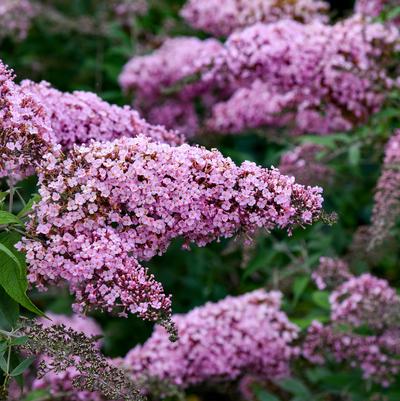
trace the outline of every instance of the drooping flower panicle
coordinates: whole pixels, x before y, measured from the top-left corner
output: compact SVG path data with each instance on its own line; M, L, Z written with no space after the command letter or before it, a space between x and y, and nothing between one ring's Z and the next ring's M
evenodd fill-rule
M27 254L30 281L41 288L51 284L66 281L76 295L78 311L88 306L109 309L119 305L124 310L153 320L164 314L170 314L170 299L163 294L162 287L137 263L163 253L174 238L183 237L187 245L193 243L203 246L222 237L232 237L241 230L250 234L261 228L268 230L283 228L290 231L294 226L310 224L320 217L322 202L321 189L317 187L305 187L294 182L294 178L283 176L275 169L268 170L248 161L237 167L229 158L223 157L218 151L184 145L177 147L151 142L148 138L142 136L135 138L123 138L114 142L96 143L74 148L66 159L47 158L39 177L41 198L27 227L29 235L20 246Z
M239 29L244 28L259 22L268 23L275 22L282 19L293 19L300 22L307 23L318 20L319 21L327 22L327 12L330 6L325 1L313 0L225 0L221 1L213 0L189 0L180 13L186 21L195 28L203 30L215 36L226 36Z
M208 303L184 315L174 315L173 319L181 336L176 343L170 343L164 329L157 326L149 340L144 345L136 347L127 354L123 363L135 380L146 378L169 382L183 388L204 382L211 383L234 380L246 374L254 374L270 379L282 378L290 374L289 362L297 355L298 349L292 344L298 335L298 328L290 322L285 314L280 309L281 295L278 291L268 293L263 290L259 290L237 297L228 297L218 303Z

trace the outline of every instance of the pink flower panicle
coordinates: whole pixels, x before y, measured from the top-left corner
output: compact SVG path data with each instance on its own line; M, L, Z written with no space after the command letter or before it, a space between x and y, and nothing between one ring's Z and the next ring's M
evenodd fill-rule
M225 103L217 104L212 111L208 124L216 129L237 131L245 129L247 123L250 128L260 125L274 124L274 116L277 121L276 125L282 125L282 112L286 111L293 115L296 131L326 134L335 130L349 130L357 123L362 122L372 113L377 111L385 98L381 87L390 87L395 84L383 67L389 55L399 48L399 32L393 27L375 23L365 23L362 18L355 16L332 26L315 23L305 25L292 21L281 21L270 25L257 24L231 35L226 42L224 50L214 59L213 68L209 73L220 86L227 84L239 86L238 91ZM260 108L259 113L247 104L256 105L262 92L265 100L269 97L269 104Z
M153 102L159 98L163 91L177 84L182 80L197 76L207 68L211 63L213 59L222 49L222 44L214 39L208 39L203 41L199 39L190 37L179 37L166 40L162 46L153 53L149 55L133 57L124 67L119 79L120 85L124 91L135 91L140 102L154 104ZM207 89L209 85L198 78L196 83L186 85L184 89L178 93L181 98L185 99L192 98Z
M29 265L29 280L40 288L66 281L77 298L76 311L95 306L111 311L117 305L123 312L138 313L141 317L154 320L170 313L170 298L165 296L161 286L138 262L163 253L174 238L183 237L188 245L192 243L202 246L221 237L232 237L241 230L250 234L259 229L285 228L290 231L294 226L310 224L320 217L322 204L321 188L303 186L295 183L294 179L281 175L277 169L268 170L248 161L237 167L229 158L224 158L218 151L184 145L177 147L152 142L146 137L140 136L136 138L122 138L113 142L91 144L74 148L67 159L49 157L43 162L40 177L40 193L42 198L35 208L27 229L29 235L19 247L26 252Z
M399 332L400 298L394 289L390 287L387 281L374 277L369 274L364 274L358 277L352 277L338 287L330 296L331 312L331 322L325 326L318 322L314 322L309 328L303 346L303 354L311 363L324 364L327 354L331 354L337 361L348 365L352 368L358 367L362 370L364 378L378 382L383 386L387 386L393 381L400 371L400 349ZM356 331L366 327L374 332L365 335Z
M80 374L74 367L67 367L63 372L48 371L43 377L34 379L30 387L33 390L45 389L50 391L51 395L57 397L61 394L68 394L68 401L105 401L103 397L98 393L87 391L78 391L73 385L74 379L79 378ZM58 315L51 313L45 313L52 320L40 319L40 323L45 327L53 325L63 325L76 331L84 333L88 337L97 337L103 334L99 325L91 318L74 315L70 316ZM45 363L48 368L52 365L52 358L43 355L38 362ZM101 346L100 340L97 346Z
M308 330L306 339L303 345L303 354L311 363L318 364L322 364L325 362L326 354L329 353L335 358L337 362L347 365L353 369L357 368L361 369L364 379L371 379L386 387L393 381L400 372L399 349L398 332L396 337L389 334L383 336L367 335L366 336L340 331L329 325L324 327L321 323L314 321Z
M395 317L400 317L400 298L396 293L395 289L391 288L386 280L379 279L369 274L364 274L360 276L351 278L336 289L330 296L331 309L331 317L334 322L344 323L349 324L354 327L366 326L377 329L382 329L393 323Z
M329 8L329 4L323 1L303 0L224 0L220 1L214 0L189 0L181 12L182 17L194 28L203 30L215 36L227 36L236 30L241 29L259 22L268 23L275 22L282 19L293 19L300 22L307 23L314 21L318 21L327 22L327 12Z
M263 290L259 290L237 297L228 297L216 303L208 303L184 315L174 315L173 319L181 336L176 343L170 343L164 329L158 326L144 345L134 347L125 358L125 366L136 380L146 377L170 382L182 388L205 382L213 382L234 380L245 374L254 374L271 379L281 378L289 375L289 364L292 358L296 356L298 351L291 343L298 337L298 327L290 323L286 315L280 309L281 295L278 291L268 293Z
M0 177L13 177L13 180L17 180L26 176L33 174L43 155L51 151L57 152L57 149L52 149L54 141L45 109L36 99L23 91L14 82L14 77L12 71L8 69L0 60L0 173Z
M332 169L325 164L323 160L319 160L318 156L326 150L324 146L311 143L305 143L294 148L294 149L283 154L281 158L279 169L282 174L295 177L297 182L307 185L319 185L326 184L332 181L334 173Z
M337 258L321 257L317 268L312 274L312 278L319 290L332 289L338 287L339 285L353 277L350 272L348 264L344 261Z
M142 119L136 111L127 106L121 107L107 103L93 93L80 91L69 93L63 93L53 88L46 82L36 83L26 80L21 83L21 88L24 93L30 94L44 106L49 116L52 128L57 139L64 149L70 150L75 144L87 143L92 140L103 141L108 141L125 136L134 137L140 134L146 135L156 141L177 145L183 143L183 137L174 131L168 131L164 127L151 125Z
M374 249L389 237L400 215L400 130L397 130L390 139L386 147L383 169L381 176L377 184L371 221L370 235L371 233L369 248Z
M27 0L2 0L0 3L0 38L8 36L11 36L19 40L23 39L27 36L31 23L32 19L36 16L37 12L31 1Z

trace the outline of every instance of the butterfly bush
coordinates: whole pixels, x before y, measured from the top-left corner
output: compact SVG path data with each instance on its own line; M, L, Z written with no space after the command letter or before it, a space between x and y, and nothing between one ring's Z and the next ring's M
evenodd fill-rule
M294 118L297 131L325 134L337 130L350 130L355 124L365 121L367 117L379 109L384 99L383 87L392 87L395 83L385 70L389 54L399 47L399 34L396 28L378 24L367 24L361 18L356 16L331 26L315 23L305 25L292 21L282 21L267 25L259 23L231 35L226 42L223 52L214 60L213 74L216 81L229 83L240 87L237 92L225 103L214 106L209 124L213 129L225 132L229 130L238 131L245 129L246 121L250 122L250 127L269 124L276 113L289 107L289 114L295 112ZM269 112L266 105L258 112L248 105L258 101L261 92L270 93L269 103L278 105ZM264 81L264 87L253 82L258 79ZM234 111L227 112L232 102ZM288 99L286 105L281 99ZM278 123L282 122L279 116Z
M287 152L282 155L279 166L279 170L283 174L295 177L297 182L308 185L322 184L331 182L334 174L333 170L324 163L323 160L319 160L318 158L320 154L325 152L327 150L324 146L311 143L306 143L296 147L292 150Z
M387 143L386 147L382 173L377 184L371 221L370 236L370 248L374 248L381 244L386 239L390 236L390 232L395 225L397 220L400 215L400 130L397 130Z
M180 334L179 340L174 343L170 342L164 329L157 325L152 335L143 345L138 345L127 354L123 363L135 380L145 377L173 383L182 388L205 382L212 383L235 380L246 374L256 374L268 379L281 378L290 375L289 363L298 354L298 350L292 343L298 336L299 328L290 322L287 317L280 309L281 293L259 290L240 296L234 297L230 296L216 303L208 303L183 315L174 315L173 319Z
M135 91L139 100L143 103L153 102L158 99L162 91L180 82L181 80L196 76L206 69L213 59L222 49L222 44L214 39L201 40L193 37L178 37L166 40L162 46L153 53L148 55L133 57L124 67L119 77L119 82L124 91ZM190 99L208 88L208 84L199 79L192 84L188 84L178 95L183 99Z
M90 307L112 310L117 306L123 315L127 312L139 314L143 318L154 320L170 314L171 299L165 295L160 284L138 262L163 253L174 238L183 237L187 247L191 242L201 246L223 237L231 237L241 230L250 234L261 227L267 230L277 227L291 230L294 226L309 224L320 217L322 201L321 187L305 187L294 182L294 178L283 176L275 169L264 169L248 161L237 167L229 158L223 157L218 151L184 145L175 148L165 144L154 143L144 136L134 138L122 138L113 142L91 144L73 148L68 158L57 159L50 155L43 164L39 179L41 200L36 207L27 228L28 234L19 248L26 252L29 268L28 279L41 290L51 284L67 283L76 297L75 311L82 311Z
M309 328L303 346L303 355L313 363L324 364L327 353L331 353L337 361L362 370L364 378L376 381L384 386L388 386L400 371L400 348L398 319L400 314L400 299L395 290L391 288L386 280L379 279L369 274L364 274L358 277L352 277L336 288L330 296L331 312L331 323L324 326L318 322L313 322ZM354 329L368 327L375 332L367 335L358 334Z
M223 46L212 38L204 41L194 38L184 38L168 39L163 46L151 55L135 57L125 66L120 78L122 89L135 91L137 105L142 108L151 108L158 105L171 94L185 102L201 100L207 95L215 100L210 103L203 103L206 131L226 133L238 133L250 128L266 126L289 126L295 134L307 133L328 134L335 131L346 131L367 120L370 115L379 110L385 98L385 91L399 83L392 77L390 61L400 45L399 31L393 26L369 22L357 15L331 26L316 22L304 24L291 20L284 20L268 24L258 23L230 35Z
M395 0L357 0L355 6L355 12L363 15L369 17L378 17L383 11L388 10L398 4ZM396 20L400 23L400 20L397 18Z
M42 377L34 379L30 386L31 390L48 389L52 397L56 398L61 394L68 394L68 401L103 401L104 399L100 394L87 391L78 391L73 385L73 381L80 376L80 373L72 366L66 368L64 371L58 372L51 370L53 363L52 358L45 355L39 358L39 363L45 365L48 372ZM100 327L93 318L83 317L76 315L69 316L56 314L47 312L46 315L50 320L43 318L39 319L40 324L45 328L55 325L62 325L84 334L88 337L93 337L102 336L102 331ZM99 340L97 344L98 349L102 342Z
M56 148L53 149L54 139L45 108L32 96L24 92L20 88L14 81L14 74L0 61L0 177L11 177L14 181L34 173L43 155L51 151L57 152Z
M303 347L303 355L312 363L321 365L325 363L326 359L325 355L330 352L337 362L342 363L352 368L357 368L361 369L364 379L371 379L385 387L389 385L400 372L399 352L399 333L393 334L389 333L380 336L374 335L362 335L341 331L329 325L325 326L318 322L313 322L309 328L307 333L307 337Z
M225 0L220 1L212 0L189 0L181 12L182 17L194 28L203 30L215 36L226 36L237 30L254 24L258 22L269 23L284 19L293 19L304 23L308 23L315 20L327 22L327 13L329 6L325 1L303 0Z
M115 0L113 6L113 10L116 17L119 22L125 27L131 27L133 23L135 17L145 15L148 11L148 4L146 0Z
M367 326L373 328L381 329L393 321L395 316L400 317L400 299L394 288L391 288L386 280L379 279L369 274L364 274L358 277L353 277L341 285L332 293L330 298L331 308L331 317L333 321L349 324L354 327Z
M31 25L31 20L36 16L37 12L31 1L27 0L0 0L0 38L3 38L7 36L11 36L19 40L21 40L26 37Z
M331 289L336 287L349 279L353 277L349 269L348 263L341 259L337 258L321 257L319 260L319 264L312 274L312 278L319 290Z
M52 88L48 82L36 83L26 80L21 83L22 92L29 94L42 104L48 114L55 137L65 150L71 149L73 145L85 143L91 140L108 141L125 136L134 137L140 134L146 135L156 141L177 145L183 143L183 137L174 131L168 131L164 127L151 125L141 118L137 112L128 106L120 107L116 105L112 105L104 101L95 94L90 92L77 91L72 93L65 93Z

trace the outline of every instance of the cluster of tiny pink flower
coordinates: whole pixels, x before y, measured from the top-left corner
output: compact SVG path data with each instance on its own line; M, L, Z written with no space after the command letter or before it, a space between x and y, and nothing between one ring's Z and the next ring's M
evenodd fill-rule
M371 222L370 233L370 248L374 248L381 244L390 234L391 229L395 226L396 222L400 215L400 130L397 130L389 140L385 150L385 156L382 174L378 182L374 199L374 205Z
M44 82L38 84L31 81L24 80L20 85L22 92L30 95L43 105L50 119L52 129L57 141L65 149L70 149L75 145L86 143L91 140L104 141L110 141L124 136L133 137L143 134L155 141L168 143L172 145L180 145L183 141L183 137L174 131L168 131L164 127L151 125L141 118L137 112L128 106L122 107L111 105L99 98L95 93L79 91L71 93L63 93L51 87L48 83Z
M238 297L228 297L216 303L208 303L184 315L174 315L173 319L180 334L179 340L175 343L170 342L163 328L158 326L144 345L135 347L126 355L124 363L136 381L144 377L170 382L182 388L205 382L211 383L226 380L234 380L245 374L255 374L271 380L289 375L289 362L298 355L298 349L292 344L298 335L298 328L290 322L285 314L280 309L281 295L278 291L268 293L263 290L258 290Z
M354 327L367 326L374 329L383 329L392 323L396 315L400 315L400 299L395 289L391 288L386 280L379 279L369 274L364 274L358 277L352 277L333 291L330 297L331 309L331 319L335 322L348 324Z
M170 314L170 299L163 294L162 287L135 261L149 259L164 252L172 239L179 237L202 246L221 237L231 237L242 229L250 234L259 228L270 230L276 227L291 230L292 226L310 224L319 217L322 205L321 187L305 187L294 182L294 178L282 176L277 169L267 170L247 161L238 167L228 158L224 158L218 151L184 145L177 147L152 142L146 137L140 136L103 143L94 142L87 146L75 147L66 158L55 159L51 154L44 159L39 177L41 200L36 207L27 228L29 235L20 246L27 254L30 281L40 287L65 280L77 297L78 311L89 305L109 309L119 304L130 313L137 313L145 318L156 319L161 312Z
M293 19L303 23L307 23L318 20L318 21L327 22L327 12L330 6L325 1L313 0L227 0L220 1L213 0L189 0L181 12L182 17L194 28L203 30L216 36L226 36L237 30L254 24L258 22L269 23L284 19Z
M145 15L148 11L148 4L146 0L114 0L114 13L118 20L122 25L122 26L131 27L133 22L134 18L138 16Z
M382 67L387 54L391 54L399 45L399 34L396 28L378 24L368 24L356 16L331 26L315 23L305 25L292 21L281 21L270 25L257 24L231 35L226 42L224 49L214 61L211 76L222 85L221 81L240 86L240 94L228 100L225 107L218 104L212 109L212 116L208 124L216 130L226 131L226 129L237 131L244 128L244 121L251 121L251 126L255 126L255 121L261 125L270 124L277 111L282 112L286 108L297 110L294 116L296 130L324 134L337 130L348 130L358 123L363 121L381 106L384 96L377 86L388 87L395 84ZM263 106L259 115L247 105L256 102L262 90L270 95L269 102L278 105L272 108L272 116ZM257 84L251 88L251 84L258 79L262 79L264 86ZM235 108L227 115L226 110L230 105ZM249 86L244 95L242 86ZM225 122L224 117L233 119Z
M46 112L42 105L36 101L34 97L24 93L14 81L13 73L0 61L0 171L0 177L7 176L15 180L33 173L43 155L50 151L54 142L50 125Z
M135 90L139 107L151 108L160 103L167 93L162 89L174 87L176 96L187 102L208 95L214 98L212 102L204 106L206 119L204 124L207 129L216 132L240 132L248 128L255 128L267 125L290 126L298 133L310 132L324 134L339 130L349 130L366 119L380 108L385 97L383 89L398 84L388 73L387 61L400 44L399 32L395 27L366 21L357 15L331 26L316 22L305 25L292 20L284 20L269 24L257 23L243 30L230 35L224 46L212 39L204 41L194 38L168 39L163 46L151 55L133 58L125 67L120 77L120 83L123 88Z
M43 389L49 391L51 396L57 398L64 394L68 394L68 401L104 401L104 397L97 393L86 391L78 391L73 385L73 381L81 375L74 367L69 367L64 371L60 372L50 371L40 378L35 378L30 386L30 390L38 390ZM94 319L86 317L85 318L75 315L70 316L58 315L51 313L45 313L51 320L43 318L38 320L44 327L48 327L52 325L63 325L76 331L84 333L88 337L99 337L103 335L101 328ZM51 357L43 356L38 359L38 363L45 363L47 368L51 369L52 363ZM99 339L96 346L101 347L101 342Z
M307 185L320 185L331 182L334 174L333 170L331 168L324 164L323 160L318 160L318 156L326 150L324 146L311 143L307 143L296 147L296 148L283 154L280 161L279 169L282 174L295 177L297 182Z
M125 65L119 78L119 82L124 91L135 91L139 99L140 103L154 102L159 98L163 91L168 89L177 84L182 80L189 80L193 77L194 79L211 65L214 57L221 52L223 45L215 39L208 39L203 41L197 38L191 37L176 37L178 38L169 39L156 51L152 54L143 56L138 56L134 57ZM187 85L179 92L179 96L183 99L190 99L208 88L208 84L197 78L197 82Z
M32 18L34 18L36 14L35 8L30 0L0 0L0 38L7 36L11 36L20 40L26 37L30 27Z
M353 277L350 272L348 264L344 261L337 258L321 257L317 268L312 274L312 278L319 290L331 289L335 288L347 280Z
M306 359L315 364L324 364L326 354L331 353L337 362L343 363L353 368L361 368L364 379L372 379L378 382L385 387L389 385L400 371L399 350L399 337L388 333L380 336L370 335L360 335L349 332L341 331L330 325L324 327L321 323L314 321L308 330L306 339L303 345L303 354Z
M383 386L387 386L400 371L400 344L398 334L398 320L400 313L400 298L394 289L390 287L387 281L379 279L368 274L364 274L358 277L352 277L333 291L330 297L331 311L331 323L325 326L318 322L314 322L309 328L303 347L303 355L313 363L324 364L326 353L332 353L337 361L349 364L353 367L359 367L363 372L364 377L380 382ZM366 335L358 334L354 329L367 327L377 333ZM347 330L340 327L344 326Z

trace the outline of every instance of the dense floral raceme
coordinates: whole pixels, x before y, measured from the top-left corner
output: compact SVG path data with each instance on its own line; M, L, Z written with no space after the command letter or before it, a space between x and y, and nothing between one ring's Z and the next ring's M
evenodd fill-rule
M198 29L201 29L216 36L226 36L230 34L234 31L254 24L258 22L269 23L284 19L293 19L301 22L308 23L315 20L326 22L327 18L326 14L329 8L328 3L317 0L226 0L219 1L212 0L189 0L181 12L181 14L189 24Z
M325 326L318 322L314 322L309 328L303 347L303 355L312 362L320 364L324 363L326 354L331 354L338 361L361 369L365 378L371 378L385 386L389 384L400 371L400 348L398 319L400 315L400 299L395 290L389 286L388 282L366 273L358 277L351 277L333 291L330 297L331 311L331 323ZM367 335L357 333L354 329L367 327L375 332Z
M52 88L47 82L37 83L25 80L21 84L22 92L30 95L42 104L49 116L55 137L64 149L71 149L74 144L78 145L92 140L107 141L119 138L123 136L133 137L143 134L156 141L177 145L183 143L183 139L176 131L168 131L164 127L151 125L142 119L137 112L128 106L122 107L111 105L99 98L95 93L79 91L71 93L64 93Z
M370 232L371 237L370 244L370 248L374 248L380 245L383 241L389 237L392 230L400 216L400 130L397 130L389 140L385 150L385 155L382 174L377 184L374 202Z
M341 323L347 323L354 327L367 326L371 328L382 329L393 324L396 318L400 317L400 299L394 288L391 288L386 280L379 279L369 274L364 274L358 277L353 277L341 285L332 293L330 298L331 308L331 317L333 321Z
M252 127L271 124L277 113L288 107L289 114L296 110L293 118L297 131L325 134L337 130L347 130L362 122L380 107L384 98L382 88L394 85L385 69L388 58L399 45L399 33L395 28L376 23L366 24L362 18L355 16L331 26L315 23L305 25L292 21L281 21L270 25L256 24L240 32L232 34L227 41L223 52L215 59L212 76L222 85L221 81L240 86L237 93L225 103L218 104L214 107L209 125L215 130L226 132L236 132L244 129L247 123ZM278 105L268 110L269 105L257 109L249 106L257 103L261 92L269 93L269 104ZM252 83L260 78L265 85ZM283 116L278 117L279 126Z
M190 37L177 37L179 38L167 39L162 46L153 53L149 55L133 57L124 67L122 72L119 78L119 82L124 91L135 91L138 96L141 103L151 102L158 98L163 91L178 83L184 79L194 78L208 67L211 63L213 59L222 49L222 44L213 39L202 40ZM198 82L187 85L180 95L184 98L191 98L209 88L208 85L201 80L197 79Z
M245 374L256 374L268 379L274 379L289 376L289 364L292 358L296 356L298 351L291 343L298 337L298 327L290 323L286 315L280 309L281 295L278 291L268 293L263 290L259 290L237 297L228 297L218 303L208 303L184 315L174 315L173 319L180 334L179 340L174 344L169 341L164 329L157 326L149 340L142 346L138 346L128 353L125 359L125 365L136 381L144 376L174 383L183 388L203 382L214 383L223 380L234 380Z
M294 182L294 178L282 176L277 169L268 170L248 161L237 167L229 158L224 158L218 151L184 145L176 147L151 142L148 138L141 136L133 139L127 138L105 143L96 143L74 148L68 158L57 160L49 155L40 175L40 192L42 199L35 209L28 227L28 236L20 246L27 254L30 281L41 289L49 284L66 281L76 296L78 311L92 306L108 309L118 306L125 312L137 313L144 318L157 319L160 314L170 314L170 299L164 295L161 287L136 260L147 260L165 251L173 238L183 237L187 245L192 242L202 246L221 237L231 237L240 231L250 234L259 228L270 230L277 227L291 230L293 226L309 224L320 217L322 201L321 187L305 187Z
M2 0L0 3L0 38L7 36L12 36L17 39L24 39L28 33L31 23L32 18L37 14L35 8L30 0Z
M14 83L14 78L13 73L0 61L0 177L8 176L13 177L13 181L34 173L35 169L40 161L43 155L52 150L54 144L54 140L46 112L42 105L32 96L22 91L18 85Z
M319 264L316 269L312 274L312 278L319 290L331 289L335 288L344 282L353 277L346 262L342 260L337 258L321 257L319 260Z
M365 379L372 379L384 386L388 386L393 381L400 371L399 352L399 332L387 332L380 336L374 335L361 335L350 332L341 331L333 326L329 325L325 326L318 322L313 322L309 328L307 333L307 337L303 347L303 354L309 361L315 364L323 364L326 360L325 358L326 354L330 354L335 358L337 362L343 363L353 368L360 368Z
M60 394L68 394L68 401L100 401L105 399L100 394L87 391L78 391L73 385L73 380L79 377L80 373L73 366L67 367L65 371L57 372L50 370L42 377L34 380L31 386L33 390L44 389L48 389L53 397L57 399ZM70 316L58 315L51 313L45 313L52 320L40 319L40 323L45 327L53 325L63 325L66 327L82 333L89 337L93 337L102 336L102 331L98 324L91 318L74 315ZM45 364L47 369L51 369L52 364L52 358L43 355L39 360L41 364ZM102 342L98 341L97 345L100 346Z
M398 30L392 26L369 22L357 15L330 26L317 22L304 24L291 20L284 20L269 24L258 23L230 35L224 46L212 39L182 38L168 39L162 47L150 55L137 57L128 62L120 76L120 84L125 91L130 90L135 91L137 107L146 109L158 106L164 97L170 94L171 87L175 96L186 102L204 98L205 94L215 98L213 102L204 104L206 119L204 123L207 130L212 132L233 133L264 126L288 126L296 133L308 132L322 134L351 129L363 122L380 108L385 98L385 91L398 83L392 78L390 61L395 51L399 49L400 38Z
M323 160L319 160L318 157L321 153L327 152L324 146L311 143L305 143L294 148L294 149L283 154L280 161L279 170L283 174L295 177L297 182L307 185L322 185L331 182L334 174L334 170L324 164Z

